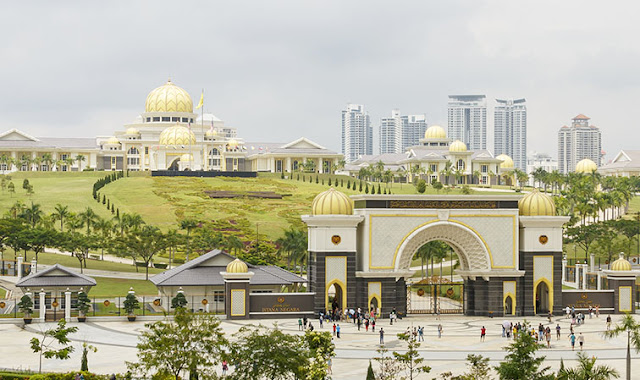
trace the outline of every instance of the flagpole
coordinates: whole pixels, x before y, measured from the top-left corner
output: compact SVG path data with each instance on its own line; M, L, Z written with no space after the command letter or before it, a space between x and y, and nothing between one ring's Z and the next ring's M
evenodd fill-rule
M204 170L205 166L205 162L204 161L206 158L206 148L204 130L204 87L202 90L202 97L203 103L201 109L201 132L203 136L203 153L202 157L203 161L201 164L201 170Z

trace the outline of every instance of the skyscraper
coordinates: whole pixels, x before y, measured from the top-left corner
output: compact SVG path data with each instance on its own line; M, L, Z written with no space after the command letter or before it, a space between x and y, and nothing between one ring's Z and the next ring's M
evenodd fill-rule
M380 154L391 153L401 153L402 149L403 129L402 120L398 109L393 109L390 117L384 117L381 119L381 123L379 131L380 143Z
M362 155L369 155L373 154L373 132L368 114L364 109L364 105L348 104L346 109L342 111L342 152L347 162L352 162Z
M380 138L380 154L391 153L403 153L408 147L418 145L420 139L422 139L427 128L426 115L400 115L399 110L394 109L390 117L385 117L381 119L379 134Z
M496 155L505 154L509 156L513 159L515 167L525 172L527 165L527 159L526 155L527 149L527 119L526 100L522 99L508 100L496 99L497 104L494 110L494 150Z
M599 167L601 164L601 132L598 127L589 124L590 117L581 114L572 119L571 127L563 126L558 133L558 167L560 172L564 174L575 171L576 165L578 162L586 158L592 160Z
M427 127L426 115L423 114L419 115L407 115L401 116L402 122L402 145L400 153L404 152L408 147L412 146L419 145L419 140L423 138Z
M448 103L448 137L454 140L459 140L465 143L469 150L475 150L486 149L486 126L487 114L486 99L485 95L450 95Z

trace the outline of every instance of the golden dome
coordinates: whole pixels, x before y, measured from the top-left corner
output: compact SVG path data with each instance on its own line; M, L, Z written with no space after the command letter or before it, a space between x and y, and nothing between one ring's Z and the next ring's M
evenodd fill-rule
M432 126L428 128L425 132L424 138L427 139L446 139L446 133L444 129L441 126L437 125L432 125Z
M134 135L138 135L140 134L139 130L133 127L131 127L126 130L125 135L130 136Z
M112 136L105 142L105 144L114 145L119 145L120 143L120 142L116 137Z
M193 155L186 153L182 155L181 154L180 161L183 162L189 162L189 161L193 162L194 158L193 159Z
M449 147L449 151L452 152L463 152L467 151L467 146L462 141L458 140L455 140Z
M226 272L229 273L248 273L248 267L246 263L236 258L236 259L229 263L226 268Z
M620 252L619 257L619 258L611 263L610 270L615 271L630 271L632 270L632 266L630 262L624 258L624 254Z
M352 215L353 209L351 199L343 193L338 191L331 187L330 189L319 194L314 199L312 205L312 215Z
M495 157L503 162L499 165L500 168L505 169L509 169L514 168L514 163L512 159L512 158L505 154L501 154Z
M524 216L556 216L556 208L553 199L549 196L538 191L538 189L534 189L534 190L520 199L518 203L519 211L519 215Z
M205 136L208 137L213 137L217 136L217 130L213 129L215 128L211 128L205 132Z
M576 164L575 172L579 173L590 174L597 170L597 166L595 162L587 158L580 161Z
M234 149L238 147L238 143L237 140L233 139L232 139L230 140L229 140L228 144L229 148Z
M193 106L191 97L185 90L175 85L168 79L167 83L151 91L146 99L145 112L193 112Z
M177 124L173 126L167 128L160 134L159 143L160 145L171 146L185 146L192 145L196 143L196 139L194 134L191 130L186 127Z

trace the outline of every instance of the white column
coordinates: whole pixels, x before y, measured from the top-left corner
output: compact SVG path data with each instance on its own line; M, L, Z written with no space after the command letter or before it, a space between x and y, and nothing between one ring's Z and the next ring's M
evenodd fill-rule
M283 171L289 171L287 172L292 173L292 169L291 164L292 164L291 159L291 157L286 157L286 164L284 169L283 167Z
M567 259L565 258L563 258L562 263L562 281L563 283L566 282L566 275Z
M579 288L579 270L580 266L576 261L575 268L575 282L577 287Z
M17 263L16 268L15 268L17 272L17 276L19 280L22 278L22 268L23 260L24 260L22 256L19 256L17 259Z
M583 269L582 272L582 289L587 289L587 264L582 264Z
M39 301L40 305L39 310L40 315L39 316L40 321L43 322L45 321L46 308L45 301L45 294L46 294L42 288L39 294Z
M595 254L591 253L593 254L590 254L590 271L591 273L595 272Z
M35 258L31 260L31 273L37 273L37 261Z
M65 319L66 321L70 321L71 317L71 293L67 287L67 291L65 291Z
M601 290L602 286L602 271L599 270L597 273L597 290Z

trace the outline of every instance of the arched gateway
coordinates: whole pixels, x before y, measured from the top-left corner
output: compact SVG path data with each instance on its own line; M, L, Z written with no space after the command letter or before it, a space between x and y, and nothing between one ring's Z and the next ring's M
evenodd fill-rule
M316 197L313 206L313 215L301 217L309 228L309 278L311 289L315 294L315 311L349 308L367 310L373 307L385 317L394 309L401 315L407 312L407 281L415 272L410 269L412 259L417 250L426 243L436 240L448 243L460 259L460 267L454 271L464 279L465 315L531 315L544 312L560 313L562 302L562 226L569 218L556 216L552 198L535 191L524 197L517 195L424 196L402 195L359 195L348 197L332 188ZM337 287L339 294L339 302L330 302Z

